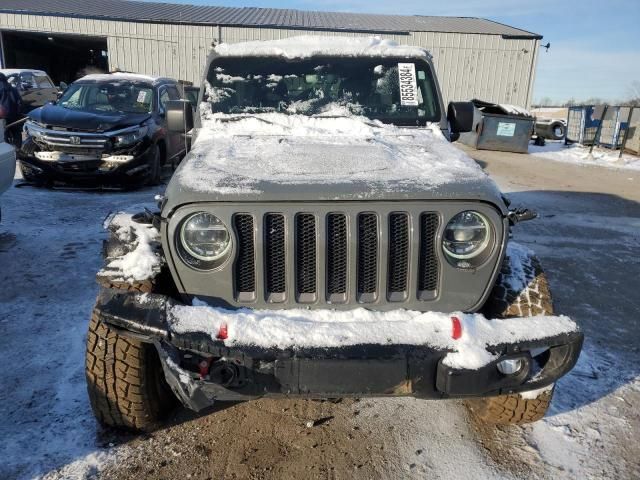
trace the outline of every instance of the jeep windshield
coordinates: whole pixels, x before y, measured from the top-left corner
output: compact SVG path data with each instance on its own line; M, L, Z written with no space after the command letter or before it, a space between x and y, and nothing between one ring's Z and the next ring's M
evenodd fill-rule
M206 100L210 103L212 112L230 114L252 114L278 112L291 114L314 115L329 114L337 106L345 108L351 113L393 124L406 126L419 125L440 120L440 107L432 73L429 64L419 59L402 59L386 57L317 57L310 59L285 60L271 57L221 57L212 62L207 77Z
M93 83L75 83L68 87L57 103L61 106L69 109L82 111L102 113L148 113L152 110L153 90L148 84L128 81L119 81L115 82Z

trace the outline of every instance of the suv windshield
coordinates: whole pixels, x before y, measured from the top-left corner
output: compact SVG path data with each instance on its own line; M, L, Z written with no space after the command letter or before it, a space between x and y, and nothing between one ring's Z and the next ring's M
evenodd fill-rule
M144 83L125 81L103 83L76 83L69 86L59 100L57 104L69 109L103 113L149 113L152 108L153 91L152 87Z
M431 70L427 62L419 59L377 58L338 58L334 57L292 60L288 61L266 57L223 58L215 59L211 65L207 78L208 82L206 96L211 105L212 111L231 114L279 112L312 115L328 112L335 106L345 107L353 113L396 125L422 125L430 121L440 121L439 103Z

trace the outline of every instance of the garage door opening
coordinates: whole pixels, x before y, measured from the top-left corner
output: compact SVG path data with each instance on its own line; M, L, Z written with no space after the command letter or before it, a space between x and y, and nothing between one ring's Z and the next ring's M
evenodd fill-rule
M107 43L106 38L71 35L45 34L8 31L4 30L2 36L5 68L27 68L45 70L56 84L62 81L69 83L86 74L108 71Z

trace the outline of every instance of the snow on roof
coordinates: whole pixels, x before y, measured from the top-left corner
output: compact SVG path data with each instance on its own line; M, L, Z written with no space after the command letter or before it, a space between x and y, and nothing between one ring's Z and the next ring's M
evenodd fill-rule
M157 77L141 74L122 72L113 72L115 73L101 74L90 74L83 77L76 81L83 81L87 80L94 81L110 81L115 80L140 81L144 81L152 83L158 80L161 77Z
M307 35L276 40L266 41L255 41L233 44L222 43L214 48L215 53L222 56L274 56L288 58L308 58L314 56L348 56L352 57L361 56L373 57L382 56L407 57L428 57L429 53L425 49L418 47L401 45L396 42L378 37L358 37L354 38L342 37L311 36Z
M23 73L30 73L40 75L47 75L45 71L33 69L22 69L14 68L12 69L0 69L0 72L6 75L9 75Z

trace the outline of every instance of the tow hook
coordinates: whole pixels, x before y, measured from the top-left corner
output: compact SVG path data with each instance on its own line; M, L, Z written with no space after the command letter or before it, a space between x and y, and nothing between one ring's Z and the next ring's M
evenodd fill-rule
M512 226L518 223L532 220L538 217L538 213L534 211L527 208L521 208L523 207L513 210L509 211L507 217L509 221Z

